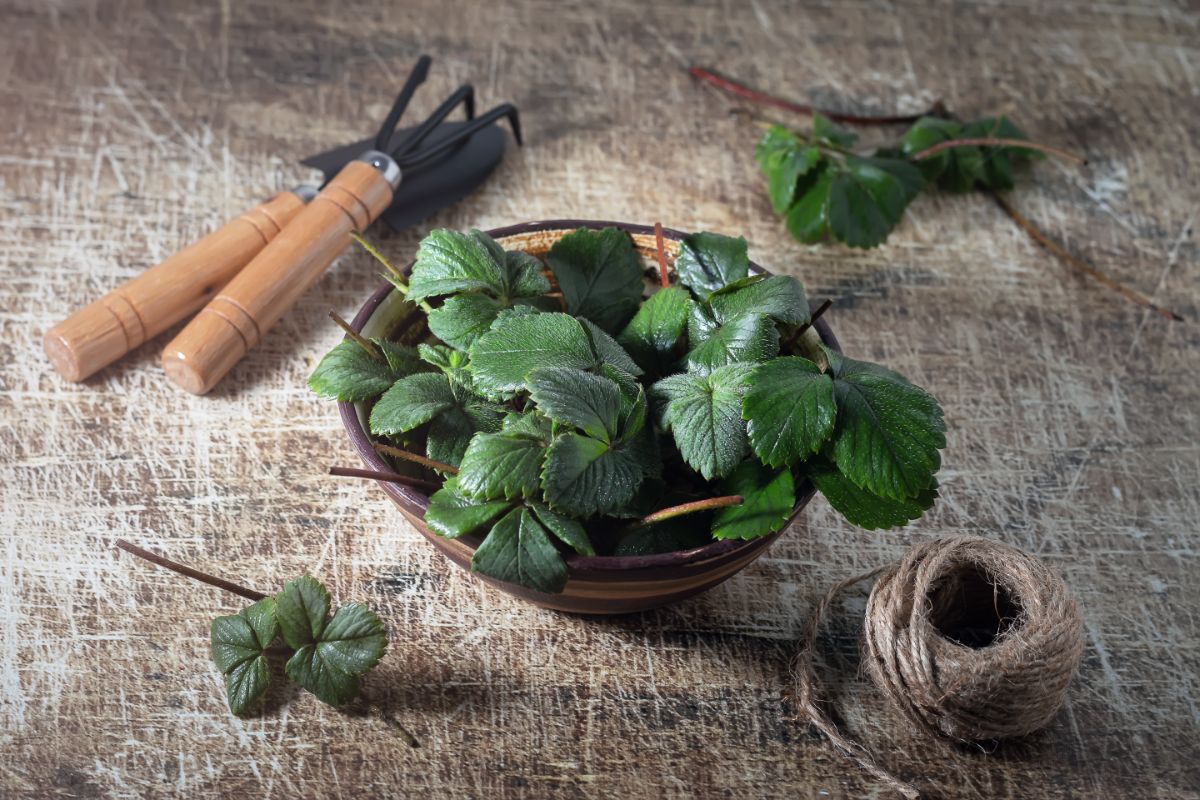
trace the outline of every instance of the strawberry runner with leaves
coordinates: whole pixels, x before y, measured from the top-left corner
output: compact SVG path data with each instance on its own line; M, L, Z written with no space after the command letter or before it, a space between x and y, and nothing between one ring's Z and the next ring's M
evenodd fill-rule
M430 498L424 522L442 537L481 534L471 568L487 576L548 593L561 592L567 580L566 555L634 555L682 550L725 539L749 540L775 533L790 519L800 486L808 480L851 522L869 529L896 527L918 518L933 504L945 430L941 408L931 396L890 369L844 356L820 343L802 285L793 277L750 274L746 240L707 232L682 239L672 281L660 248L659 287L647 296L646 269L628 234L614 228L580 229L562 236L542 261L524 252L507 251L481 231L436 230L421 242L409 281L392 269L390 279L416 313L424 313L430 340L407 344L352 336L327 353L310 378L312 390L326 397L369 405L369 429L380 451L433 469L444 482Z

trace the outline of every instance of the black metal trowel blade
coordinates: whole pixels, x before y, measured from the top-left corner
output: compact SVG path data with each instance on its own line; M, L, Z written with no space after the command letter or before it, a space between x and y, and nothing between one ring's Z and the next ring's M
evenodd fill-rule
M403 171L401 182L389 207L381 216L393 230L400 230L411 226L463 198L481 184L495 168L503 156L506 138L504 130L497 125L491 125L477 132L459 146L435 161ZM327 182L346 165L374 147L373 138L360 141L303 159L302 164L321 170ZM425 140L425 147L451 135L467 123L457 121L441 123ZM389 148L399 143L412 128L396 130L392 137Z

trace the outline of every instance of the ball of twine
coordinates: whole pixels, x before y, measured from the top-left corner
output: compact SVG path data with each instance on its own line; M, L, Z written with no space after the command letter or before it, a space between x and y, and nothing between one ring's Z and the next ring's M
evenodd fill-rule
M868 600L863 631L863 662L866 670L884 697L921 730L929 734L966 742L1021 736L1043 727L1057 712L1080 661L1084 645L1083 625L1076 603L1061 578L1038 559L1012 546L976 537L949 537L914 546L899 562L835 584L818 605L796 664L799 710L842 751L909 798L919 796L916 789L880 767L864 749L845 736L817 704L812 649L826 610L840 592L860 581L879 575Z

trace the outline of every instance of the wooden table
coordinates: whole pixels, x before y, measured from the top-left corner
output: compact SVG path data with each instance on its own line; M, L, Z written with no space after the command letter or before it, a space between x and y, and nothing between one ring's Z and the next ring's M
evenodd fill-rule
M449 0L317 3L6 2L0 14L0 343L0 796L461 797L858 797L882 790L790 715L788 661L815 600L832 581L897 558L910 543L960 531L992 536L1039 553L1061 570L1082 604L1089 646L1068 704L1046 732L988 754L919 743L854 668L861 598L839 607L825 649L842 719L897 772L942 797L1196 797L1199 784L1200 610L1196 584L1200 495L1200 273L1195 232L1200 205L1200 13L1187 3L844 4L723 3L463 4ZM365 254L349 253L211 396L188 397L163 379L159 339L80 386L60 380L41 355L41 334L58 319L280 187L310 176L296 158L371 131L418 53L437 58L414 110L424 113L458 83L474 82L483 106L510 99L520 106L528 138L481 191L415 230L377 236L388 255L404 262L429 226L488 227L551 216L616 219L746 234L756 261L803 278L813 298L835 298L829 317L848 352L890 363L941 398L951 430L937 512L899 533L866 533L844 524L819 500L766 556L718 590L675 607L617 620L580 619L538 610L489 589L440 560L372 485L324 477L326 465L355 461L332 406L308 393L305 376L341 335L324 314L351 315L380 278ZM1022 179L1013 202L1076 253L1192 320L1171 324L1078 276L1040 250L983 196L923 195L885 247L867 252L793 243L771 211L751 154L757 128L729 112L738 104L686 76L689 62L709 64L763 88L826 106L866 112L923 108L939 97L964 116L1008 112L1036 139L1088 154L1087 168L1042 161ZM264 590L307 570L328 582L337 598L365 600L386 618L394 645L367 688L421 739L415 751L379 722L340 714L305 695L280 692L263 718L240 721L229 715L208 652L208 621L239 607L237 599L117 554L120 536Z

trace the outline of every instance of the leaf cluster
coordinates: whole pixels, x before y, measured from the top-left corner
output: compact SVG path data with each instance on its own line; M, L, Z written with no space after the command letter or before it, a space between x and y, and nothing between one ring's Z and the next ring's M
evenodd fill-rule
M685 237L673 264L679 281L647 296L646 270L627 233L583 228L563 236L541 259L505 251L485 234L436 230L420 244L408 298L435 302L428 326L439 342L408 348L375 341L387 364L355 342L343 342L324 358L309 382L323 396L374 401L368 418L373 436L424 452L454 469L431 499L424 521L443 537L482 534L471 567L486 576L549 593L561 591L568 577L565 555L634 554L694 547L714 539L753 539L779 530L792 515L798 482L809 478L849 520L870 528L897 526L917 517L932 502L945 429L937 401L892 371L824 349L808 326L811 312L803 287L794 277L750 274L746 240L704 232ZM732 494L743 502L664 523L644 524L638 520L666 506Z
M987 118L968 123L937 117L921 117L894 146L879 148L868 154L855 151L856 135L837 126L819 114L814 114L811 130L799 133L777 125L770 128L756 146L756 159L766 179L773 211L784 216L788 230L797 240L808 244L832 239L857 248L872 248L882 243L899 222L907 206L920 191L931 184L956 193L977 188L1008 189L1013 187L1013 167L1026 160L1043 157L1036 151L1009 146L958 145L922 159L921 153L944 142L983 138L1026 139L1025 135L1007 117Z
M224 678L229 709L239 717L257 708L270 685L271 673L269 656L278 650L291 653L283 669L288 677L326 703L339 707L359 695L362 676L376 665L388 647L384 625L376 614L358 602L344 605L331 614L331 596L324 585L308 575L287 583L277 595L260 600L237 614L215 618L211 626L211 656Z

